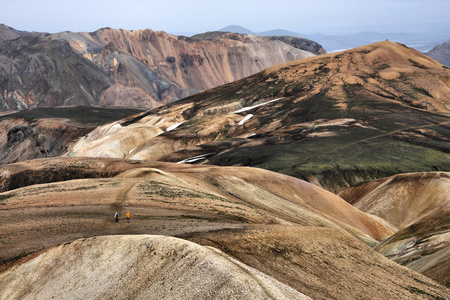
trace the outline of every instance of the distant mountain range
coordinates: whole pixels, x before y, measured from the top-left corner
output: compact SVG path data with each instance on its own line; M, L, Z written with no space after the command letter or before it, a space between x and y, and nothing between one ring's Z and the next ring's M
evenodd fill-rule
M450 66L450 40L449 40L444 43L436 46L430 51L425 54L428 56L438 61L447 66Z
M172 102L198 92L246 77L274 65L327 52L315 42L303 38L259 37L223 32L210 32L189 37L181 36L177 37L161 31L145 30L130 30L103 28L91 33L62 32L53 34L33 32L23 32L0 24L0 111L70 105L95 105L152 108Z
M261 32L254 32L241 26L235 25L231 25L218 30L219 31L224 31L265 36L273 36L277 35L282 36L293 36L305 38L318 42L328 52L335 52L369 44L375 42L389 40L405 44L422 52L426 52L430 50L436 45L442 43L449 38L448 36L438 35L429 35L422 33L415 34L413 33L405 33L399 32L395 33L386 33L371 31L363 31L359 33L351 34L304 34L283 29L277 29Z

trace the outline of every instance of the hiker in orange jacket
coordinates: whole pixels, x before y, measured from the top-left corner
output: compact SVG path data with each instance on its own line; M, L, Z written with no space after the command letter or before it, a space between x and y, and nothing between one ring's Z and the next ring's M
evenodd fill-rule
M128 210L126 214L127 222L129 223L130 216L130 212Z

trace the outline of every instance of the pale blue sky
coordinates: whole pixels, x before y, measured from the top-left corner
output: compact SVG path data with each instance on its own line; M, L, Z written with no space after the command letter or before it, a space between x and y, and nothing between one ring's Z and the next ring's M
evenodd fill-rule
M338 27L357 27L348 30L350 31L379 29L397 31L415 30L413 24L444 23L450 23L450 0L316 0L312 1L294 0L229 0L225 1L203 0L168 0L158 1L130 0L126 1L108 0L0 0L0 22L19 30L53 32L66 31L84 31L91 32L103 27L122 28L131 30L149 28L176 34L188 34L216 30L229 25L240 25L257 32L280 28L301 33L329 32Z

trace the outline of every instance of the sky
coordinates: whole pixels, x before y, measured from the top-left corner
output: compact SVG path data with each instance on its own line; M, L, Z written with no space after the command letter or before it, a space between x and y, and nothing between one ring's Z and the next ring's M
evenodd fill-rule
M149 28L155 30L162 30L172 34L181 34L188 35L217 30L230 25L239 25L256 32L260 32L275 29L284 29L301 33L338 33L343 30L352 33L370 30L398 32L414 31L418 28L434 26L438 23L450 23L450 0L268 0L147 0L129 0L125 1L109 0L0 0L0 23L4 24L19 30L46 32L75 31L92 32L103 27L119 28L132 30Z

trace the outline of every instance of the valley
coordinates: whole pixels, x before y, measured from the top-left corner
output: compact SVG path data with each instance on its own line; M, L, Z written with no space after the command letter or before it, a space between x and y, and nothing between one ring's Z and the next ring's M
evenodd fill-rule
M316 299L338 299L349 297L359 298L369 292L377 297L389 296L398 299L438 297L445 298L449 296L448 289L423 276L389 260L370 248L401 229L382 218L360 211L339 197L316 186L288 176L256 168L207 166L156 162L137 162L103 158L89 159L58 158L38 160L4 166L0 172L15 178L14 182L23 182L22 187L16 188L3 184L5 192L1 193L0 218L5 221L0 241L3 265L0 275L0 285L5 294L15 297L22 295L59 295L67 281L79 275L81 280L67 294L82 290L86 293L104 295L112 291L121 295L121 288L109 287L109 291L83 288L91 278L103 278L88 270L101 270L105 276L121 276L133 293L172 294L171 290L160 282L156 291L154 279L172 283L180 293L185 293L189 278L204 282L208 276L215 282L223 274L234 274L233 267L227 266L222 271L212 270L207 274L199 272L192 259L204 251L198 248L188 255L182 254L187 245L180 248L172 246L170 236L179 238L177 245L191 241L213 250L219 256L201 264L210 269L218 259L238 260L242 270L249 267L265 274L277 282L278 288L267 288L268 279L257 281L254 288L270 291L273 298L292 297L298 292ZM52 269L52 274L64 273L63 277L42 275L35 278L25 291L19 278L29 278L25 273L40 274L43 264ZM204 298L209 293L216 293L222 289L213 284L193 293ZM119 249L128 253L125 265L111 260ZM47 174L48 178L35 185L31 179L36 174ZM121 273L120 268L127 268L126 264L139 265L131 272ZM448 189L450 174L441 174ZM33 289L41 284L59 287L55 288ZM155 272L153 277L141 277L142 272ZM115 223L113 217L116 210L120 215L119 223ZM131 212L130 223L124 217L126 210ZM448 204L448 198L443 197L441 204ZM63 175L60 170L74 170ZM89 173L96 174L95 178L87 178ZM58 180L57 175L66 177L64 181ZM143 270L152 266L156 271ZM235 293L243 288L234 287ZM441 247L448 243L442 240ZM186 279L183 274L192 274ZM244 276L240 272L236 278ZM147 284L139 285L142 280Z

